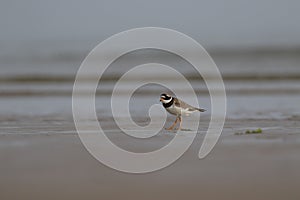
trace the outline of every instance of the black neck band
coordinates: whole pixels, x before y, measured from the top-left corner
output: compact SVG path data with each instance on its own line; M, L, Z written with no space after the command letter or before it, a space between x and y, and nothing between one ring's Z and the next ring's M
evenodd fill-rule
M173 104L174 100L174 99L173 97L169 103L163 103L164 108L168 108L169 107Z

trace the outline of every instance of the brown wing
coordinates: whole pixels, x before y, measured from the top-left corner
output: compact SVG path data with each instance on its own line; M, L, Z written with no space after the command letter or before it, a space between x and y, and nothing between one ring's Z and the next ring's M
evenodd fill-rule
M198 110L198 109L190 105L179 99L174 97L174 100L175 106L180 107L184 108L182 109L187 109L191 111Z
M197 108L190 105L179 99L175 97L173 97L174 99L175 106L180 107L182 107L184 109L188 109L189 111L193 111L197 110L201 112L207 111L205 109Z

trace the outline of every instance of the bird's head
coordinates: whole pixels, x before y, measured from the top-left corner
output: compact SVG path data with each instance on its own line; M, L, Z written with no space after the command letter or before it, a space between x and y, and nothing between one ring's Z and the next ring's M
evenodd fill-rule
M172 100L172 96L171 96L168 94L164 93L160 95L160 102L164 103L168 103Z

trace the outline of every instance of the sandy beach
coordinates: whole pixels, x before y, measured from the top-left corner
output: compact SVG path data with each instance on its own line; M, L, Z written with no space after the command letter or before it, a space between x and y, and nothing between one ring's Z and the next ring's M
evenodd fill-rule
M180 159L170 166L157 172L138 175L129 174L118 172L105 166L92 157L82 145L71 120L59 121L52 119L32 118L14 127L15 121L2 122L0 140L0 169L1 173L0 186L0 199L130 199L264 199L299 199L300 195L298 187L300 183L300 159L299 155L300 141L298 119L264 120L227 120L221 138L211 153L204 160L199 160L197 156L199 149L204 137L203 131L200 131L191 147ZM172 139L172 132L163 131L146 143L139 143L129 138L118 141L122 133L113 126L108 120L105 127L111 127L110 138L114 141L122 143L137 151L146 149L150 147L158 147L164 140ZM245 127L263 127L263 134L235 135L238 131L245 130ZM208 123L205 119L202 123L202 129Z

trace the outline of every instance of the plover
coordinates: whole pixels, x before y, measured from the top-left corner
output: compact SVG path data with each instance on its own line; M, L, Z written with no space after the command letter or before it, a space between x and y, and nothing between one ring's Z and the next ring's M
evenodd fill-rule
M197 111L203 112L207 110L200 108L198 108L194 107L175 97L172 97L171 95L163 93L160 97L160 103L161 101L163 106L170 114L175 115L176 115L176 118L175 122L166 130L173 130L178 121L180 122L178 130L182 129L181 128L182 120L182 116L183 114L188 116L190 114Z

